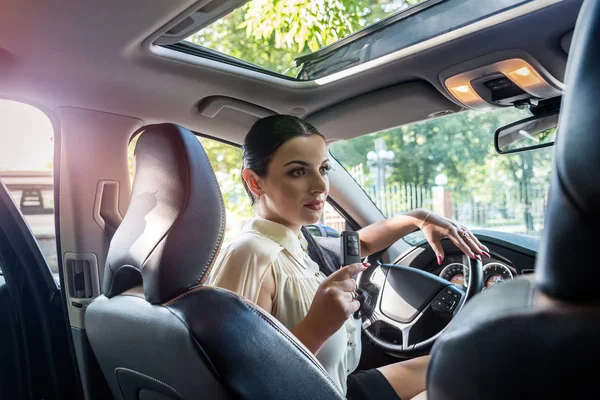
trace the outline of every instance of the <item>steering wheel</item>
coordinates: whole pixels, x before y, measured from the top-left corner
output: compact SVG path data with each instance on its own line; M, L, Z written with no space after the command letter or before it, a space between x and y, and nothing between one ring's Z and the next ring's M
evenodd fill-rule
M375 310L371 318L363 322L363 326L381 322L397 331L401 336L401 344L398 339L393 342L373 333L368 329L364 329L364 333L376 346L389 353L404 358L425 354L430 350L436 340L446 329L449 320L459 313L466 302L473 296L482 291L483 285L482 261L475 259L469 259L469 281L466 290L435 275L415 268L392 264L379 264L372 255L367 260L378 267L370 268L362 273L358 283L359 287L370 280L377 268L381 269L385 276L384 284L380 287ZM428 332L443 326L440 331L428 337Z

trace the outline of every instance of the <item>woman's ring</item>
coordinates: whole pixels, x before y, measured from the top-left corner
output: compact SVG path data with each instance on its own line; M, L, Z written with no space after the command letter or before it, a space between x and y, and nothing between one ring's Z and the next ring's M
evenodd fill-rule
M352 301L356 300L358 298L358 294L355 290L351 292L352 297Z
M461 235L464 237L469 237L469 232L467 230L463 230L465 231L462 231Z

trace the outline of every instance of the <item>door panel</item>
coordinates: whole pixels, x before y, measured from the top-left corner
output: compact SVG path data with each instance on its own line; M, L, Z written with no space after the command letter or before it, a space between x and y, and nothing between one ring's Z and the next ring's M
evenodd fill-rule
M60 300L60 290L28 225L4 185L0 183L0 267L2 271L2 278L0 288L0 348L2 364L0 382L6 382L1 385L0 399L81 399L77 383L73 353L70 348L66 314Z
M23 377L23 366L20 361L23 357L23 347L20 341L21 336L21 329L14 311L15 309L9 287L4 277L0 272L0 361L0 399L19 399L24 398L24 391L26 387Z

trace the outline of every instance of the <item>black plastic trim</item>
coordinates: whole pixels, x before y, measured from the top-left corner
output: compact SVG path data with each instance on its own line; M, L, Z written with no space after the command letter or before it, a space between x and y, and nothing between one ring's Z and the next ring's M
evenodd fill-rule
M540 238L489 230L472 230L474 234L480 241L496 245L521 254L529 256L536 257L537 255L540 242ZM395 262L398 262L410 253L418 248L429 246L427 240L422 240L413 246L412 250L398 258Z
M204 47L190 43L179 42L174 44L166 45L159 45L162 47L179 52L216 61L230 65L240 67L269 75L290 81L299 82L301 80L278 73L244 61Z
M370 196L366 193L365 189L361 186L352 178L367 197L380 213L384 218L388 218L385 215ZM329 153L329 154L337 163L340 166L351 176L349 172L337 158L330 152Z
M84 394L81 373L78 367L77 356L69 318L68 307L68 301L66 293L62 288L66 287L63 283L67 281L62 268L63 263L62 258L62 250L60 236L60 174L62 153L61 148L62 139L60 125L53 115L46 114L52 122L54 139L53 170L54 217L55 229L55 243L57 251L57 262L59 277L59 292L67 335L67 340L70 352L70 356L78 391L78 398L85 399Z
M299 57L295 58L293 66L297 67L307 62L309 62L327 55L329 52L337 50L346 45L396 23L426 9L434 6L446 0L428 0L417 5L401 11L387 18L369 26L334 43L312 53Z

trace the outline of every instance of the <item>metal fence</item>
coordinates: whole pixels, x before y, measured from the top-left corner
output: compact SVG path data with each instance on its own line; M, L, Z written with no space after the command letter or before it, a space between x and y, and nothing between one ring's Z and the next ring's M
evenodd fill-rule
M473 228L486 228L515 233L534 235L541 235L548 196L548 183L541 183L499 184L486 191L485 201L477 201L478 197L471 191L455 191L445 190L444 196L435 196L431 187L420 186L412 184L396 182L389 184L382 188L365 185L366 181L363 166L359 165L348 170L382 212L388 217L400 214L416 208L425 208L433 210L446 210L443 214ZM342 225L341 218L334 210L326 211L324 222L332 227ZM441 205L440 202L449 202Z
M366 192L386 216L391 216L400 214L416 208L426 208L431 209L433 205L432 191L431 188L419 186L412 184L393 183L383 188L379 188L373 187L364 189Z
M409 183L404 183L394 182L382 187L378 187L375 185L367 186L366 182L363 164L359 164L348 171L386 216L391 216L403 213L416 208L433 208L433 200L432 191L430 187L421 186Z
M346 222L345 218L338 213L329 203L326 203L324 208L323 219L322 223L340 232L344 231Z
M474 228L487 228L514 233L526 234L536 236L540 235L543 228L548 196L548 185L540 184L535 185L530 184L507 188L499 186L493 190L491 195L493 202L477 202L471 193L452 193L452 217Z

